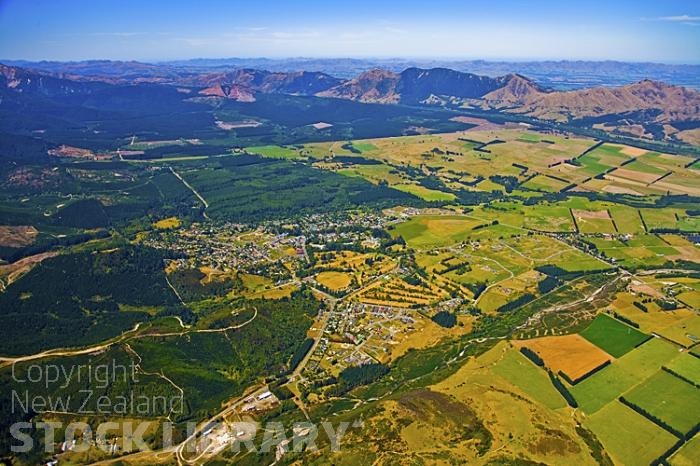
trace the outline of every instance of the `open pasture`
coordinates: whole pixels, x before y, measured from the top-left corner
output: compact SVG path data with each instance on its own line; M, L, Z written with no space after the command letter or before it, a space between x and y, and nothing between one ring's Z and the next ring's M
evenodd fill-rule
M624 234L637 234L644 233L645 231L639 212L636 208L618 204L614 204L607 208L612 217L618 232Z
M392 185L393 188L406 193L412 194L426 201L452 201L456 199L456 194L433 189L430 189L418 184L407 183L405 184L400 184Z
M606 256L613 259L619 264L631 268L655 266L662 266L672 258L678 258L680 255L679 251L669 245L655 235L638 235L633 238L624 242L610 237L605 238L599 237L588 238L589 241L595 244L596 248Z
M265 146L246 147L246 151L253 154L258 154L265 157L288 159L293 159L301 157L300 150L294 147L271 145Z
M660 371L650 378L624 395L626 399L683 434L687 433L700 422L700 411L696 409L700 404L700 389L675 376L664 371Z
M418 249L449 245L464 241L474 227L482 223L477 220L463 216L449 215L427 215L423 216L416 216L405 222L397 225L391 232L393 236L402 236L409 246Z
M643 304L647 309L646 313L633 304L639 302L646 295L632 294L626 291L617 294L614 300L611 304L611 308L617 313L639 325L642 332L649 334L654 333L686 347L695 343L687 337L687 326L695 315L692 311L683 308L671 311L662 310L655 302L647 302Z
M566 181L548 176L542 175L540 174L528 180L528 181L521 185L524 188L540 191L549 192L558 192L571 184Z
M592 430L601 442L606 450L617 463L633 466L647 466L677 442L677 438L633 410L619 402L615 400L590 417L584 422L584 426Z
M350 285L352 281L352 277L348 274L343 272L329 271L325 271L320 273L316 276L316 281L322 285L334 291L344 290Z
M621 152L623 146L608 144L603 144L592 151L576 159L580 166L580 171L591 177L604 173L614 167L617 167L632 157Z
M616 228L607 210L599 211L578 210L572 209L571 213L576 222L579 232L584 233L607 233L611 234L617 232Z
M690 347L700 342L700 316L694 312L682 319L681 319L665 328L661 329L657 332L660 335L685 347Z
M501 185L492 186L488 178L494 175L507 175L525 179L526 175L535 172L557 176L559 172L550 167L581 153L594 144L591 139L526 132L520 129L498 129L382 138L378 139L352 140L352 147L364 157L380 161L389 166L399 167L409 165L415 167L426 165L442 174L447 170L470 177L481 176L485 180L477 188L483 190L502 189ZM312 143L304 145L303 153L321 158L331 155L356 155L345 148L347 141ZM542 183L556 183L563 186L569 184L551 179ZM473 149L483 143L489 143L481 152ZM525 171L521 167L528 167Z
M659 180L651 185L656 188L664 190L673 194L687 194L696 196L700 195L700 187L697 180L697 173L687 170L679 172L675 172Z
M508 348L504 353L499 361L492 366L492 371L496 374L502 377L521 389L538 402L552 409L557 409L565 407L566 403L559 393L553 386L547 374L535 365L518 351L513 348ZM518 347L518 342L515 342L516 348Z
M666 367L682 377L688 379L696 384L700 385L700 359L687 353L685 353L672 361L664 367Z
M542 279L543 275L538 272L532 270L502 281L491 287L481 295L477 301L478 306L483 312L488 313L494 312L507 303L515 300L526 293L530 293L535 294L537 289L537 283Z
M654 374L680 354L676 346L659 338L655 338L621 357L605 368L570 388L570 390L583 412L591 414L596 412L615 399Z

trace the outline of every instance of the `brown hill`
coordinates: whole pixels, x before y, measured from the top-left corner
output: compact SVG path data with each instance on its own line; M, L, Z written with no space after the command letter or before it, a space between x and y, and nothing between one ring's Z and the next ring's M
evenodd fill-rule
M400 97L397 91L397 87L399 83L400 75L392 72L380 69L375 69L362 73L357 77L332 88L318 93L317 95L321 97L328 97L352 100L363 102L384 103L399 103Z
M337 85L343 81L324 73L303 71L295 72L271 72L247 69L240 69L229 72L200 75L182 80L182 84L205 87L200 93L208 95L221 95L238 100L250 101L250 96L257 92L264 93L274 93L304 95L312 95ZM221 93L215 89L220 87ZM229 89L236 92L228 92Z
M533 92L526 95L519 101L514 101L512 111L539 118L552 119L574 119L640 112L655 115L654 122L663 123L700 119L700 93L693 90L656 81L644 80L634 84L615 88L594 88L562 92ZM498 100L486 95L486 100L497 106Z
M506 78L494 78L465 73L443 68L423 69L417 68L408 68L400 73L395 73L380 69L376 69L363 73L355 78L316 95L323 97L329 97L376 103L393 103L416 104L448 101L453 98L462 99L477 99L490 92L503 86Z
M483 96L483 99L495 107L521 105L531 101L543 95L545 91L532 81L518 74L511 74L503 78L505 85Z

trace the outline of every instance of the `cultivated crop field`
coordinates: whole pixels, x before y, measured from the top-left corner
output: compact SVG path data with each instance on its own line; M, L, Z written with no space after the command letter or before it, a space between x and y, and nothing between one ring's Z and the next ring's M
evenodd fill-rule
M533 339L518 343L533 351L544 360L545 365L555 373L563 372L571 380L575 382L612 360L612 357L579 335L556 336Z

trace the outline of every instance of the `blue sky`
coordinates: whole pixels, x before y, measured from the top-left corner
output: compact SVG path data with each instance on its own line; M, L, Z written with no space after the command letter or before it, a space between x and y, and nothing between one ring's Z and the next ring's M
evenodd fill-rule
M452 0L415 1L411 0L297 1L233 0L228 1L124 0L0 0L0 59L58 60L109 59L151 61L203 57L385 57L508 60L550 59L604 59L674 63L700 63L700 1L595 0L582 1Z

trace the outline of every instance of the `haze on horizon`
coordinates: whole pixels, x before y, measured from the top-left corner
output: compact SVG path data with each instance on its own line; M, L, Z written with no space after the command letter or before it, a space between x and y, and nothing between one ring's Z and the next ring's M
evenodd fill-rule
M345 57L513 60L617 60L621 61L700 64L700 3L674 0L662 2L634 1L611 1L559 2L540 0L525 2L515 0L483 1L437 0L429 3L411 0L382 2L363 0L339 4L317 0L238 2L211 0L197 2L113 0L92 1L82 0L0 0L0 59L61 60L104 59L154 61L195 58L242 57Z

